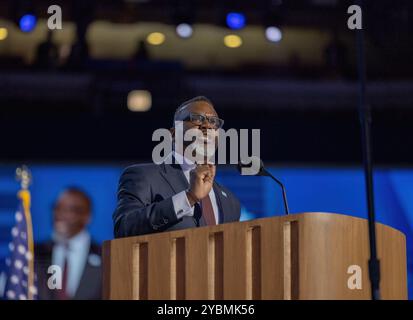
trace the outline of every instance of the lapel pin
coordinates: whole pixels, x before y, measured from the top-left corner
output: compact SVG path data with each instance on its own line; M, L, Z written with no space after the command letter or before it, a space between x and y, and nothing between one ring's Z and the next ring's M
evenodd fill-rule
M90 255L89 253L88 260L89 264L94 267L99 267L101 264L101 259L99 255L91 253Z
M221 191L221 192L223 196L227 197L227 194L223 191Z

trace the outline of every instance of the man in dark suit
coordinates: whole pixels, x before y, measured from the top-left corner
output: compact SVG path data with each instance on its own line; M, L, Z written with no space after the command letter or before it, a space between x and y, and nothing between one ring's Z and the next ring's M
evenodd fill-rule
M237 198L227 189L214 181L216 170L215 165L207 163L198 164L185 157L185 153L178 152L175 141L175 147L173 152L170 156L174 160L170 165L168 161L158 164L148 164L134 165L125 169L120 178L118 192L118 205L113 215L114 225L114 233L116 238L147 234L157 232L204 226L238 221L240 217L240 204ZM208 144L207 135L208 130L214 132L223 126L223 120L219 119L211 101L204 97L197 97L183 103L175 112L174 121L182 121L184 134L188 129L200 129L205 138L204 144ZM183 151L190 145L192 141L183 143ZM170 130L174 134L176 127Z
M100 246L93 242L86 228L90 221L92 206L91 201L88 195L80 189L71 187L66 189L61 193L56 202L54 208L54 227L53 240L39 244L35 246L35 255L38 291L40 300L59 300L74 299L78 300L101 299L101 281L102 277L101 264L101 250ZM55 287L53 279L57 274L53 272L50 266L56 266L60 267L61 285L60 289Z

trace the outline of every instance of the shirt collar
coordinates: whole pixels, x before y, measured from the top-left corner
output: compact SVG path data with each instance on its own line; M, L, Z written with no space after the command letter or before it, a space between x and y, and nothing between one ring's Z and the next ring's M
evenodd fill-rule
M179 163L183 171L189 171L195 168L196 166L196 164L192 161L186 158L182 155L174 150L173 153L176 163Z
M69 239L65 241L66 240L61 239L55 234L53 235L53 239L59 244L67 244L69 248L76 248L83 247L86 243L90 241L90 237L89 233L85 230L83 230L78 233Z

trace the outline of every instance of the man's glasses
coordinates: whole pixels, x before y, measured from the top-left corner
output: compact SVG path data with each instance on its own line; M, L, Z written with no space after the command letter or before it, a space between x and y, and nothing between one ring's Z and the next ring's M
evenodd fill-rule
M225 121L215 116L206 116L201 114L191 113L187 116L187 117L182 120L185 121L189 121L196 125L200 126L206 121L215 129L223 128L222 127Z

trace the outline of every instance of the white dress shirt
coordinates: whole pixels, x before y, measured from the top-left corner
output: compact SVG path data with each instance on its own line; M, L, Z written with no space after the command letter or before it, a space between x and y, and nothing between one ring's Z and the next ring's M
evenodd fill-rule
M175 212L179 220L184 216L193 216L194 212L194 208L190 204L186 194L186 190L185 190L173 196L172 199L174 207ZM190 171L196 167L195 163L185 158L180 154L174 151L173 154L177 163L179 163L186 178L189 184L190 178ZM213 188L210 189L209 195L212 205L216 222L219 223L219 212L215 193Z
M66 294L71 297L73 297L78 289L83 272L88 258L91 240L89 233L85 229L67 241L67 246L55 236L56 243L53 248L52 257L52 264L60 266L62 271L62 275L63 277L63 272L65 257L67 257L67 264L68 266Z

